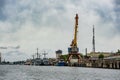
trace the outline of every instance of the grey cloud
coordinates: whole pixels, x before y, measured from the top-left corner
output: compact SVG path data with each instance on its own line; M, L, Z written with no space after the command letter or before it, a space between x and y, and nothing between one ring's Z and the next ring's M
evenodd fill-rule
M5 20L6 18L6 16L3 11L4 11L4 7L6 2L6 0L0 0L0 20Z
M0 7L3 7L5 3L5 0L0 0Z
M59 26L59 27L63 24L66 24L67 25L67 16L64 16L65 13L66 15L67 10L66 5L70 3L69 1L57 1L59 0L54 1L51 3L52 0L48 1L41 0L31 1L33 0L28 0L27 2L23 0L16 1L12 0L8 0L8 2L7 0L4 6L4 13L6 14L4 14L6 18L7 18L6 23L10 23L11 24L11 28L9 30L7 29L3 31L4 30L0 30L0 32L5 33L15 33L21 29L25 24L30 22L33 26L40 29L42 27L54 27L54 28ZM66 22L62 23L63 19L66 20ZM2 17L4 16L2 15L1 15ZM5 24L4 21L3 23Z
M116 16L115 22L116 30L119 34L120 32L120 0L115 0L114 3L115 1L115 5L114 9Z
M101 23L102 22L103 23L108 22L112 22L113 20L111 13L110 15L111 11L107 11L106 9L99 9L101 10L96 10L97 14L99 14L102 19ZM108 15L108 13L109 13L109 14Z
M96 29L96 43L103 45L97 41L97 39L99 39L106 43L110 40L115 38L113 36L115 35L113 26L116 26L113 22L114 20L114 15L110 13L114 12L116 12L116 16L119 16L119 7L118 9L119 4L115 3L115 5L118 7L113 10L112 10L110 6L106 6L106 3L102 4L104 0L99 1L93 0L47 0L49 1L43 0L6 0L8 1L4 3L4 11L2 13L7 17L5 21L1 22L4 26L6 26L4 33L3 33L0 28L0 36L2 44L15 44L15 45L19 43L22 46L21 50L29 55L32 53L32 52L36 47L37 46L44 49L45 48L51 48L49 49L55 50L58 48L62 48L66 51L73 37L74 19L76 12L77 11L78 11L79 17L79 30L78 37L79 35L81 41L79 41L80 45L80 48L83 49L87 47L91 48L87 45L91 45L91 37L90 37L92 33L92 25L95 24ZM21 55L25 56L23 55L25 54L19 51L8 51L5 56L9 55L9 60L13 56L15 57ZM117 21L119 21L119 18L116 18L116 19L117 26L120 26L119 25ZM54 50L52 54L49 55L53 56L54 54ZM99 50L103 47L98 47ZM106 41L105 42L104 37L106 37ZM118 29L120 27L115 27L116 28ZM106 45L106 47L110 47L108 46ZM112 1L110 0L107 2ZM8 24L6 25L3 24Z
M25 55L25 54L17 50L13 51L9 51L5 53L5 55L10 56L15 55L19 55L17 56L21 55Z
M116 5L117 4L120 4L120 0L115 0Z
M89 9L95 13L99 16L100 16L101 20L102 23L111 22L113 21L113 16L112 15L113 11L112 7L107 4L106 5L104 4L100 5L102 4L96 3L93 2L90 6L90 8L88 5L88 9ZM102 1L102 3L103 3L103 2Z
M4 53L4 57L5 55L4 59L8 61L13 61L22 60L26 60L26 56L29 56L24 53L20 51L15 50L17 51L15 51L9 51Z

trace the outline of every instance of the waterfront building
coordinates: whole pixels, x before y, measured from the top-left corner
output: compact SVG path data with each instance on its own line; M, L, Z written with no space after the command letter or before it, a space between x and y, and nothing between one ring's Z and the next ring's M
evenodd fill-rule
M99 52L97 53L89 53L88 56L90 56L89 59L85 59L84 62L86 65L86 67L93 67L106 68L111 68L120 69L120 54L116 53L111 53L103 52ZM101 54L105 56L103 58L99 58L99 54L100 56Z
M90 52L92 53L88 53L87 56L89 57L88 61L87 59L85 63L87 65L85 66L94 67L102 67L103 63L103 59L112 55L114 53L106 52ZM104 57L100 58L101 54L103 56Z
M114 54L114 55L104 58L103 66L109 68L113 68L120 69L120 54Z
M115 53L107 52L89 52L91 53L87 53L87 57L88 56L91 58L97 58L95 59L99 58L99 54L100 56L101 54L105 56L103 57L107 57L113 55Z
M62 55L62 50L57 50L56 53L56 59L59 60L61 55Z

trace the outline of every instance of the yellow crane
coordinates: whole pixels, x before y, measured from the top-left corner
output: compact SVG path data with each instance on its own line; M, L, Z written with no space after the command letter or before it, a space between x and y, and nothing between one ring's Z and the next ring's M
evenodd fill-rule
M78 17L79 19L78 14L76 14L75 21L75 25L74 36L74 40L73 38L72 42L70 46L73 47L77 47L77 35L78 29L77 31L78 27Z
M75 21L74 36L74 40L73 38L72 42L70 46L72 47L68 48L68 52L71 53L75 53L79 51L79 48L77 46L77 38L78 26L78 14L76 14Z
M70 46L72 46L68 48L68 54L69 52L67 60L69 65L70 63L71 65L70 59L71 61L72 57L76 57L78 59L78 63L79 65L82 60L81 55L80 57L80 53L77 52L79 52L79 48L77 46L77 39L78 25L78 18L79 18L77 13L75 19L75 23L74 36L74 40L73 38L72 42Z

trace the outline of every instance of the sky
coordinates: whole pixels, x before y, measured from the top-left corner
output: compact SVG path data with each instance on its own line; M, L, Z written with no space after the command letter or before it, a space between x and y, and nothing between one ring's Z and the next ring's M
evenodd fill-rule
M63 52L63 54L68 54L67 50L70 45L74 35L75 18L76 12L79 16L78 31L78 42L79 52L85 54L85 48L87 48L89 53L90 52L92 51L92 32L93 24L95 27L95 39L96 51L99 52L116 52L120 47L120 0L99 0L101 1L95 0L0 0L0 51L2 55L2 60L11 61L25 60L28 59L32 58L32 55L36 53L36 49L39 48L39 53L42 54L45 50L47 54L48 53L47 57L55 57L55 51L61 49Z

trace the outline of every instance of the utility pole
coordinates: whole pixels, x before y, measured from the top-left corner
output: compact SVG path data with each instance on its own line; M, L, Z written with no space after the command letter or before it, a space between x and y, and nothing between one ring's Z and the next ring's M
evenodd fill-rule
M93 26L93 42L92 40L93 48L93 53L95 53L95 33L94 24Z

